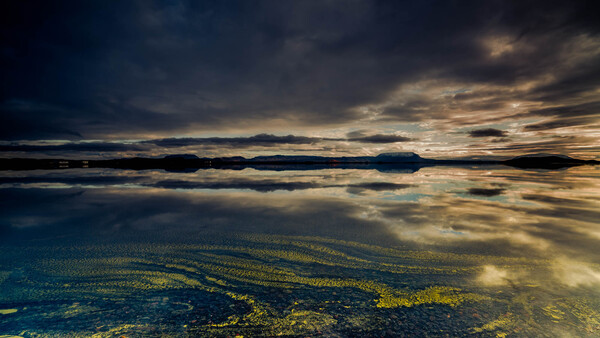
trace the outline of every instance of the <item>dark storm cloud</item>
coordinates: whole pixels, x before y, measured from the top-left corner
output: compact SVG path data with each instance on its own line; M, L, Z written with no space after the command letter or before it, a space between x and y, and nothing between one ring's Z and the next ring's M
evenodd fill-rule
M122 2L58 1L3 1L1 5L1 54L0 134L3 140L45 139L98 139L162 137L201 131L273 129L284 126L324 126L350 122L365 117L356 107L385 101L399 86L434 77L444 81L491 84L509 86L546 74L554 74L557 79L522 95L547 100L560 107L562 98L585 92L598 85L599 62L591 60L586 67L556 72L572 49L568 43L582 37L595 38L600 31L593 2L497 1L448 2L444 1L390 2L226 1L203 2L173 1ZM433 109L426 98L386 108L382 115L398 121L419 121L433 117L445 117L445 109ZM484 42L496 36L507 36L516 47L509 53L491 58ZM479 108L502 107L503 101L492 99L476 103ZM379 143L375 137L362 142Z
M597 206L593 201L577 199L563 198L559 198L551 196L540 194L522 194L521 196L524 200L531 201L539 202L547 205L555 207L559 206L563 207L582 208L593 209Z
M581 147L582 144L593 144L593 138L583 136L571 135L563 136L555 135L545 141L527 142L512 142L504 144L502 147L487 148L489 149L502 151L515 150L528 153L537 152L543 152L567 154L571 153ZM595 145L593 146L585 146L591 153L600 151L600 146ZM482 145L472 145L477 147Z
M0 145L0 152L44 152L53 154L62 153L67 154L77 152L94 152L99 153L122 152L137 152L150 150L152 145L164 148L173 149L187 147L214 147L245 148L258 146L267 147L277 147L286 144L314 144L322 141L322 138L315 138L300 136L289 135L285 136L279 136L263 134L248 137L222 138L217 137L205 138L168 138L142 141L134 143L100 142L69 143L53 145L35 144L37 145L13 143L13 144Z
M492 139L491 142L494 143L503 143L508 142L511 140L508 138L500 138L496 139Z
M142 148L134 144L115 143L107 142L87 142L83 143L70 143L55 145L38 145L16 144L0 145L0 152L114 152L137 151L143 150Z
M97 176L75 176L77 175L69 176L67 173L59 176L52 176L48 175L44 176L7 177L0 177L0 184L11 184L15 185L26 184L49 183L58 183L72 185L89 185L104 186L139 183L146 178L142 176L132 176L134 175L120 176L105 175Z
M271 192L281 190L290 191L310 189L323 187L321 184L309 182L285 182L274 180L262 180L240 179L228 179L228 180L209 182L196 182L180 180L165 180L154 183L152 186L166 189L248 189L260 192Z
M342 184L327 184L311 182L294 182L271 179L263 179L259 180L251 179L228 179L224 180L209 182L198 182L179 180L163 180L150 185L150 186L171 189L248 189L260 192L271 192L279 190L290 191L323 188L346 188L361 192L367 190L380 192L383 191L393 191L413 187L413 185L405 184L399 184L388 182L366 182L346 185Z
M583 117L591 115L596 115L596 116L600 114L600 101L595 101L582 104L574 105L566 105L541 109L533 110L529 112L531 115L546 116L553 116L566 118L570 117L579 116Z
M507 136L507 132L505 131L493 128L488 128L484 129L478 129L472 130L468 132L470 137L503 137Z
M174 193L170 191L155 191L151 193L141 190L113 191L106 189L75 189L2 189L6 203L0 204L0 210L4 217L0 219L0 229L17 236L21 232L29 239L41 239L58 236L64 237L62 243L69 240L71 236L82 239L78 236L97 238L132 236L138 237L143 234L165 239L189 239L190 233L204 236L215 232L224 233L255 231L260 233L304 235L333 237L345 240L359 239L383 245L397 242L377 220L366 220L357 216L362 208L353 203L339 199L327 199L311 197L297 198L262 196L258 200L231 193L208 195ZM15 239L5 236L0 238L0 243Z
M595 119L576 117L574 118L558 118L551 120L547 122L543 122L526 125L523 128L524 131L543 131L560 128L577 126L586 125L586 127L597 127L599 122L599 121Z
M388 143L405 142L412 141L413 139L406 137L398 135L393 135L375 134L377 135L366 136L360 137L350 138L347 140L352 141L366 143L384 144Z
M475 196L490 197L497 196L503 194L506 190L507 189L499 188L490 189L484 188L469 188L468 193Z
M175 148L201 146L214 146L244 148L257 146L268 147L275 147L286 144L315 144L324 140L321 138L289 135L285 136L280 136L265 134L259 134L254 136L226 138L219 137L199 138L169 138L149 140L132 143L102 142L83 142L79 143L71 142L63 144L52 145L38 144L34 145L17 143L0 145L0 152L110 152L142 151L147 150L152 145L164 148ZM346 140L344 139L327 139L330 140Z
M360 183L348 185L348 187L353 188L369 190L376 191L392 191L402 189L404 189L415 186L408 184L402 184L387 182L366 182L364 183Z
M580 126L584 126L588 128L597 128L600 124L600 102L595 101L583 104L552 107L530 111L529 115L546 117L551 119L544 122L530 124L523 127L525 131L542 131L567 127Z
M83 177L69 172L60 172L35 175L8 177L0 177L0 185L7 185L18 186L36 184L48 184L57 183L74 186L100 186L105 187L128 184L135 184L139 186L167 189L181 189L185 190L200 189L220 190L225 189L246 189L264 193L276 191L291 191L324 188L347 188L354 193L358 192L371 191L379 192L400 190L416 186L409 184L401 184L389 182L364 182L348 184L342 184L296 181L292 181L288 179L268 178L250 178L225 176L220 178L211 177L204 179L199 175L190 180L182 179L158 179L154 177L155 173L148 175L135 175L117 176L108 174L96 175ZM321 180L327 179L320 176Z
M363 143L384 144L389 143L404 142L413 141L414 139L407 137L399 135L391 134L371 134L370 136L367 130L356 130L358 131L353 131L346 134L346 141L360 142ZM342 138L338 140L343 140Z
M313 144L322 141L322 139L310 137L289 135L285 136L279 136L267 134L260 134L250 137L241 137L225 138L221 137L199 138L169 138L144 141L140 143L153 144L158 146L167 148L200 145L217 145L242 147L259 146L277 146L283 144Z
M347 185L346 191L351 194L359 195L363 195L366 191L383 192L389 191L388 192L415 187L414 185L408 184L400 184L389 182L365 182L361 183Z
M222 137L194 138L167 138L125 143L111 142L70 142L62 144L23 144L16 142L8 144L0 145L0 152L31 152L64 153L85 152L105 153L114 152L138 152L150 150L150 146L173 149L187 147L221 147L238 148L261 147L278 147L282 145L308 145L332 141L344 141L364 143L390 143L411 141L411 138L395 135L380 134L348 138L322 138L291 135L281 136L266 134L260 134L248 137L232 137L228 138Z

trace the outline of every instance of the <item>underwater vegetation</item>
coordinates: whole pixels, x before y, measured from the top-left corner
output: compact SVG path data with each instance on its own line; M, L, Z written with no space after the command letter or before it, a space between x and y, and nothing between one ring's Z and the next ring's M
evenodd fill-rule
M105 245L64 245L20 247L4 247L0 276L0 334L28 337L47 336L86 336L99 337L181 335L225 336L244 335L393 335L410 333L417 335L483 335L487 336L534 335L550 330L580 335L598 334L600 330L600 301L579 295L566 295L534 285L480 286L473 282L485 264L508 269L544 270L548 265L546 260L409 250L319 237L247 234L196 237L191 243L129 243Z

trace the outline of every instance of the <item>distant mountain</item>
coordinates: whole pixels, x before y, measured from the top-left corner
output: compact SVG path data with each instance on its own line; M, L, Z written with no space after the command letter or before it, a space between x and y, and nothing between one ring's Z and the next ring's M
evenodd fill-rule
M566 155L554 154L546 154L542 153L540 154L533 154L518 156L512 159L504 161L503 163L514 167L525 168L531 168L554 169L589 164L600 164L600 161L575 159Z
M412 152L394 152L392 153L382 153L375 157L376 161L381 162L395 163L400 162L407 162L414 163L430 161L434 161L435 160L425 159L416 154Z
M76 160L54 159L0 159L0 170L60 169L65 168L115 168L140 170L145 169L163 169L173 171L191 171L202 168L223 168L242 169L246 167L282 170L303 170L327 168L338 166L344 168L373 169L391 171L404 170L415 171L425 166L444 165L473 165L477 166L486 165L506 165L521 168L533 168L556 169L587 164L600 165L600 161L575 159L565 155L549 154L534 154L519 156L506 161L488 160L467 160L463 159L447 160L426 159L412 152L385 153L375 156L347 157L302 156L290 155L259 156L249 159L240 156L213 158L200 158L192 154L182 154L168 155L162 158L126 158L106 160Z
M215 158L211 160L214 162L246 162L247 160L247 159L241 156L234 156L232 157L227 157Z
M258 156L248 160L254 162L306 162L325 161L326 158L318 156L300 156L278 155L272 156Z
M556 157L561 158L567 160L576 160L571 157L565 155L559 154L539 153L535 153L537 154L529 154L518 156L512 159L513 160L527 158L549 158Z
M164 159L187 159L185 160L194 159L199 159L199 157L193 154L173 154L175 155L170 155L164 156Z
M383 153L376 156L379 158L386 158L390 157L399 158L407 158L416 157L420 158L420 156L413 152L393 152L389 153Z
M397 153L385 153L377 156L345 157L304 156L302 155L285 155L259 156L248 159L241 157L223 157L213 159L213 163L225 163L229 162L255 164L261 163L270 164L333 164L356 163L418 163L434 161L435 160L424 159L412 152L399 152Z

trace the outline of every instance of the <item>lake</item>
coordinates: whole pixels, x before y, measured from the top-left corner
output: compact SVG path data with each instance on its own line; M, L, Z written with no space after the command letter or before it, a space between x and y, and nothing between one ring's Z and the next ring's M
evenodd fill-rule
M26 337L49 336L270 336L277 335L300 336L591 336L600 334L600 166L582 166L556 170L525 170L499 166L438 166L419 168L348 169L333 167L316 170L204 169L186 172L156 170L80 169L15 171L0 171L0 334Z

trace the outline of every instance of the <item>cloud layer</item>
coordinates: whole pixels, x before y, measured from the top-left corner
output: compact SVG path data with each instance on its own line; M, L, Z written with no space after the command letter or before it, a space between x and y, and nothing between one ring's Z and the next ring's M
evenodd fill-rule
M415 151L430 149L442 154L470 145L472 140L461 138L462 128L506 131L513 141L530 144L569 132L592 138L575 147L555 146L556 151L570 150L589 156L588 145L598 141L600 70L600 28L592 2L503 1L467 2L421 1L417 3L353 1L311 2L213 2L163 1L104 3L69 1L35 2L9 1L2 2L2 33L0 115L1 140L150 140L167 144L183 137L221 137L229 140L213 139L213 143L236 144L236 138L256 134L259 147L282 141L261 137L260 133L306 135L288 138L286 144L313 145L313 138L336 138L357 128L373 130L371 134L351 141L377 145L419 140L410 146ZM314 151L337 151L339 146L327 145ZM471 153L483 154L486 147L468 147ZM483 136L505 137L503 133Z

